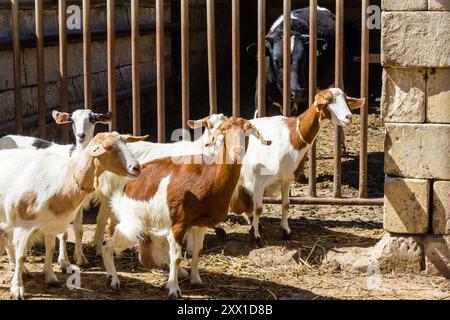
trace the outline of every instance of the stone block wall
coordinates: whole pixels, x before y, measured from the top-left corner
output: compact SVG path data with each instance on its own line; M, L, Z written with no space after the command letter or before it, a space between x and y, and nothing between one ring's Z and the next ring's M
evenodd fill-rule
M393 236L407 239L414 236L422 248L421 253L417 258L415 271L420 272L424 267L426 273L450 277L450 74L450 0L428 0L400 1L383 0L381 54L383 69L382 117L385 123L385 191L384 228Z

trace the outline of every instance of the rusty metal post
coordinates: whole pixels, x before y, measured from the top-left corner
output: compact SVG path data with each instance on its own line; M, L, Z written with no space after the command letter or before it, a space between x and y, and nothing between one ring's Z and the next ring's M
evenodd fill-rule
M164 38L164 0L156 0L156 48L157 70L157 108L158 138L158 142L161 143L165 142L165 61Z
M44 45L43 22L43 4L41 0L35 0L35 26L36 34L37 68L37 92L38 114L38 127L39 137L46 139L46 116L45 93L45 77L44 54Z
M339 88L343 88L343 75L342 77L343 69L343 45L344 13L344 0L336 0L336 36L335 59L335 86ZM334 170L333 191L333 195L336 199L341 197L341 176L342 172L341 159L341 147L340 143L342 134L342 129L335 125L334 157Z
M290 92L291 84L291 45L291 0L284 0L283 7L284 30L283 33L283 115L287 117L291 116L291 90Z
M131 49L132 71L132 111L133 133L135 135L141 135L140 110L140 76L139 45L139 0L131 0Z
M113 115L112 121L109 125L109 130L112 131L116 130L117 125L116 102L116 98L115 71L115 0L107 0L107 48L108 86L108 109Z
M238 117L240 114L240 0L232 0L232 111L232 115Z
M208 55L208 67L209 89L209 96L210 110L210 114L217 113L217 96L216 73L216 56L215 33L215 7L214 0L206 0L207 10L207 33Z
M367 27L367 17L368 19L367 11L370 1L368 0L362 0L361 21L361 82L360 93L361 97L365 97L366 99L365 105L361 108L360 115L360 161L359 165L360 169L359 176L359 198L367 198L368 195L367 190L367 146L368 124L368 102L369 90L368 86L369 76L369 30Z
M309 105L313 105L315 96L317 89L317 0L310 0L310 23L309 36L310 40L309 45ZM308 164L309 168L308 191L310 197L317 197L316 184L317 169L316 156L316 142L314 142L310 149L309 154L309 160Z
M83 71L84 93L84 105L85 109L92 109L92 101L91 78L91 41L90 18L90 0L83 0L82 6L83 12Z
M190 117L190 94L189 53L190 49L189 40L189 0L181 0L181 69L182 91L182 129L188 129L187 123Z
M60 101L61 109L64 113L69 111L68 100L68 68L67 53L67 49L66 14L67 9L66 4L66 0L59 0L58 7L59 31L59 42L60 84ZM62 138L63 142L68 143L69 141L69 126L63 126L62 131Z
M22 106L21 83L21 64L20 41L20 33L19 4L19 0L11 0L12 27L13 41L13 54L14 76L14 89L15 111L15 129L17 134L23 134L22 113Z
M266 0L258 0L258 57L258 77L257 81L258 113L258 117L264 117L266 113L265 99L266 95L266 91L265 84L266 80L265 69L265 40L266 8Z

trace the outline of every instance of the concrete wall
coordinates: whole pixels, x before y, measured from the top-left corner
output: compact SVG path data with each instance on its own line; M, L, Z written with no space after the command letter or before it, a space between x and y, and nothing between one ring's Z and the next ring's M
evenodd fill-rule
M382 63L384 67L382 102L382 116L386 125L385 156L385 202L384 227L388 232L398 235L420 235L426 272L432 274L440 274L450 278L450 83L450 0L431 0L397 1L383 0L381 55Z

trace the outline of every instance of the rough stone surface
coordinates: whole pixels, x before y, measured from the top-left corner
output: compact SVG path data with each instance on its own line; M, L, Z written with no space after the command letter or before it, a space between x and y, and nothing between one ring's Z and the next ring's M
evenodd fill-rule
M428 0L428 10L450 10L450 0Z
M381 102L382 112L382 119L386 122L398 122L421 123L425 122L426 114L426 81L424 76L426 73L426 69L404 69L386 68L383 72L383 82Z
M386 123L385 150L385 158L384 169L386 174L396 176L411 178L446 180L450 180L450 124L392 124Z
M366 248L353 247L349 248L340 248L339 251L329 251L326 256L323 263L323 268L328 269L338 269L355 272L366 272L379 270L382 273L398 272L405 273L420 273L424 266L424 257L422 241L422 237L410 236L400 236L387 233L384 236L374 247Z
M433 202L432 217L433 233L438 234L450 234L450 181L435 181L433 184Z
M381 5L383 11L406 11L410 10L414 11L423 10L427 10L428 6L428 1L426 0L412 0L408 1L390 0L382 0Z
M432 69L427 73L429 73L429 77L427 81L427 122L442 123L450 123L450 68L443 69Z
M430 185L429 180L409 179L387 176L385 180L384 195L384 229L392 233L407 234L419 234L426 233L429 228L429 195Z
M437 236L429 236L424 239L424 247L425 257L426 273L430 275L439 275L450 279L450 236Z
M417 11L415 12L382 12L382 22L381 57L382 65L386 67L450 67L450 38L450 11Z

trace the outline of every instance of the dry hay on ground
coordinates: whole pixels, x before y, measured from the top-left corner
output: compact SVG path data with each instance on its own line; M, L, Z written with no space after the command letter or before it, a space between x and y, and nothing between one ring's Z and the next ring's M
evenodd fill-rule
M248 232L249 228L242 217L231 216L226 223L227 239L220 242L211 231L206 237L204 253L200 263L201 275L205 283L203 287L190 286L189 279L182 280L180 284L184 298L193 299L450 299L450 282L442 278L423 275L384 274L379 278L374 278L369 275L349 273L341 270L327 270L321 267L322 258L329 251L351 246L366 247L374 245L382 236L382 207L319 206L291 206L290 224L293 231L293 240L282 241L279 227L280 205L264 205L264 216L261 220L266 247L259 249L249 242ZM165 270L145 270L138 262L135 250L128 250L116 261L122 286L120 293L113 293L106 285L106 275L100 258L95 256L95 248L90 244L95 228L93 217L86 217L85 234L85 251L92 266L81 271L81 290L71 291L64 284L69 275L57 273L63 284L62 288L49 288L44 285L42 271L44 259L44 249L42 245L34 245L26 264L35 277L25 282L26 295L32 299L166 299L167 292L164 288L168 276ZM372 197L380 197L383 193L383 130L377 116L369 114L369 192ZM343 157L343 196L357 195L358 179L358 166L359 134L358 117L346 130L348 156ZM331 196L333 164L332 149L333 127L328 125L320 134L318 146L318 195ZM0 258L0 299L7 299L9 295L9 284L12 274L9 270L6 255ZM304 184L296 184L291 195L305 195L307 188ZM69 255L73 255L73 244L69 242ZM183 266L188 268L189 259L184 259ZM73 242L73 233L68 240Z

